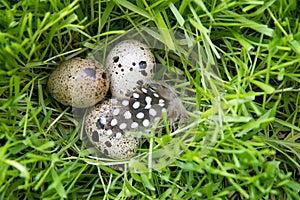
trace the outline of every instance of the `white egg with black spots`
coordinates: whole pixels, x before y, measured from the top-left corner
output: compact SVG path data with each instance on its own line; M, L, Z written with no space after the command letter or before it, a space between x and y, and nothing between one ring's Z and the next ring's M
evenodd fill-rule
M102 64L95 60L78 58L74 58L64 62L55 69L51 74L48 81L48 90L55 100L65 105L81 108L92 106L102 100L106 94L109 88L109 78L107 70L103 66Z
M155 59L152 53L147 45L136 40L126 40L121 42L112 48L108 55L106 59L106 67L110 74L111 80L111 84L110 89L113 96L121 98L128 96L129 93L131 93L133 89L140 85L153 79L154 73Z

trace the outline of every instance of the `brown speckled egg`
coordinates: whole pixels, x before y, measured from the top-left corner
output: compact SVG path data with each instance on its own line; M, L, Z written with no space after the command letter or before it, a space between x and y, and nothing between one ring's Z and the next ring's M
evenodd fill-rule
M49 78L48 83L48 89L51 95L59 102L65 105L81 108L92 106L101 101L106 94L109 88L110 83L109 78L107 71L102 64L95 60L78 58L74 58L64 62L56 69L52 73Z
M113 96L121 98L126 97L132 92L134 88L153 79L154 75L155 60L154 56L147 45L136 40L124 40L113 47L106 58L106 62L105 66L108 70L110 74L111 82L110 89Z
M121 106L117 100L113 99L108 99L99 103L94 107L90 109L86 117L85 124L85 130L88 137L92 144L103 154L108 157L119 160L126 159L133 157L135 154L139 144L139 139L131 135L124 133L131 127L126 127L124 123L117 122L113 115L119 114L115 108L120 108ZM127 119L130 120L130 118Z

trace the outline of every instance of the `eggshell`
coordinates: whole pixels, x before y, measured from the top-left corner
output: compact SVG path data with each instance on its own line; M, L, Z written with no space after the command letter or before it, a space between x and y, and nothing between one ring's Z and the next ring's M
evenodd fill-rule
M173 89L167 84L160 82L149 82L138 87L132 92L129 98L115 98L107 99L99 103L93 108L91 108L86 117L85 124L85 128L86 134L93 145L99 149L101 153L111 158L118 159L127 159L134 156L139 144L140 137L151 133L153 127L161 118L163 113L168 114L170 125L175 127L174 122L183 122L187 116L184 107Z
M48 90L53 97L59 102L65 105L81 108L92 106L103 99L107 92L109 88L109 78L107 70L103 66L102 64L95 60L78 58L74 58L64 62L55 69L50 76L48 82Z
M116 97L124 97L128 96L133 89L140 85L153 79L155 63L155 59L152 53L148 47L144 44L136 40L125 40L114 46L108 55L106 59L106 63L105 67L109 70L111 81L111 85L110 87L112 95Z
M131 135L126 134L118 122L113 120L114 110L116 102L112 102L115 101L111 99L107 99L99 103L94 107L91 108L86 117L85 124L85 130L88 137L93 145L103 154L108 157L115 159L126 159L130 158L134 156L139 144L139 139Z

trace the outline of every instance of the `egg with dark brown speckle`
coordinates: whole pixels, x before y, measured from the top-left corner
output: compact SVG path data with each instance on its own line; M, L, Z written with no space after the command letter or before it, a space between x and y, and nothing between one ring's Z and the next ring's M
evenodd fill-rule
M48 83L48 90L55 100L65 105L80 108L88 107L94 105L103 99L107 92L110 84L108 72L103 66L102 64L95 60L78 58L73 58L62 63L52 72L49 78Z

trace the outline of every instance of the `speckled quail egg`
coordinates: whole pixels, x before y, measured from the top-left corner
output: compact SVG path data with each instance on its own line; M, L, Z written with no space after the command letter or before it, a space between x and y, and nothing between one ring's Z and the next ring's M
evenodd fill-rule
M139 144L140 133L147 134L155 123L161 118L163 112L167 112L171 124L175 121L180 121L187 117L184 107L172 88L168 85L164 83L154 82L150 82L137 87L131 94L129 98L117 99L112 99L106 100L96 105L95 108L92 108L86 117L85 128L86 133L92 143L104 154L109 157L119 159L124 159L133 157Z
M85 129L86 133L92 144L99 149L101 153L108 157L115 159L126 159L134 156L139 144L139 140L135 137L130 135L125 134L126 125L117 121L114 117L117 114L119 114L115 108L117 108L118 101L111 99L107 99L97 104L93 109L92 107L86 117L85 124Z
M149 81L153 79L154 73L155 59L152 53L147 45L136 40L124 40L112 48L108 55L106 59L106 67L110 74L111 80L111 84L110 89L113 96L118 97L124 97L128 96L131 91L137 86Z
M51 95L59 102L65 105L81 108L92 106L101 101L108 91L110 82L107 70L103 66L102 64L95 60L78 58L74 58L64 62L56 69L52 73L49 78L48 83L48 89Z

